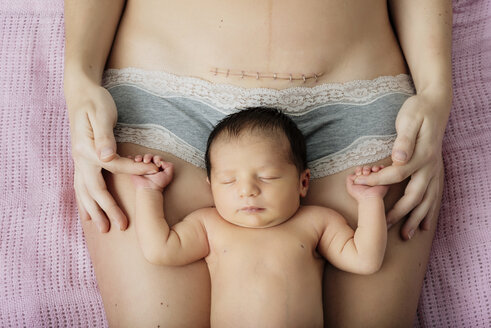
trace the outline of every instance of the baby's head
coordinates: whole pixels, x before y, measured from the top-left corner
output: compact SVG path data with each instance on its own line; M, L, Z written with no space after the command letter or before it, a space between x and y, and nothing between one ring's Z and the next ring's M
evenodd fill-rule
M224 219L236 225L254 228L263 228L278 225L289 219L299 208L300 198L306 195L309 184L310 172L307 168L305 139L301 132L293 121L277 109L259 107L244 110L229 115L219 122L209 136L205 159L208 177L217 210Z

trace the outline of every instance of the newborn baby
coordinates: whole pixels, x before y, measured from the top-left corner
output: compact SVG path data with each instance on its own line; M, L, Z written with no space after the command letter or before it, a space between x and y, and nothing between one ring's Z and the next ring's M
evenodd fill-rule
M131 177L136 189L136 228L138 239L146 259L153 264L172 266L185 265L204 258L209 268L212 289L211 304L211 327L323 327L322 276L325 258L339 269L359 274L370 274L378 271L384 258L387 236L387 230L383 198L389 186L376 186L354 185L355 173L347 177L346 184L347 191L358 203L358 226L355 232L340 214L331 209L318 206L300 206L300 198L305 196L309 186L310 172L306 165L306 148L303 136L293 121L278 110L265 108L251 108L225 117L210 134L206 154L207 174L215 206L196 210L170 228L166 222L163 207L163 190L172 181L173 165L157 156L146 155L145 161L151 160L162 170L155 174ZM376 166L368 170L376 172L384 166ZM134 161L141 161L143 156L137 156Z

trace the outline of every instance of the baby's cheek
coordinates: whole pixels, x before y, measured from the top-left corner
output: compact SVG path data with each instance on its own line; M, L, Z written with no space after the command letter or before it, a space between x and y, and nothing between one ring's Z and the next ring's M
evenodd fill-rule
M234 204L232 193L233 192L227 192L226 190L222 190L219 188L214 188L213 195L215 206L219 212L225 214L225 212L230 212L230 209L233 208Z
M291 213L291 214L295 213L298 208L300 204L300 194L298 189L287 188L286 186L279 189L275 196L273 196L273 201L276 201L276 206L280 212Z

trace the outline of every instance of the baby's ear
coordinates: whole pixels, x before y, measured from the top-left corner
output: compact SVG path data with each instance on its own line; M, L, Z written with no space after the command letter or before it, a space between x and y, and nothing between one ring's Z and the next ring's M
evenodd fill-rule
M307 169L301 173L300 178L300 195L301 197L305 197L307 193L309 187L310 177L310 171L311 170Z

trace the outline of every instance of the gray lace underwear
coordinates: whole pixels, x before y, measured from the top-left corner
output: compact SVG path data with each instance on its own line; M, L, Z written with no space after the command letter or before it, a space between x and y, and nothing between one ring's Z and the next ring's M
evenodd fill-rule
M104 73L102 84L113 96L118 112L118 119L115 131L116 142L128 142L170 153L196 166L204 168L204 155L208 136L215 124L227 114L246 108L260 106L280 108L295 121L306 137L308 164L313 178L319 178L339 172L354 166L368 164L390 156L396 135L395 120L401 106L407 98L415 94L414 86L410 75L381 76L371 80L357 80L340 83L326 83L311 87L293 87L280 90L264 88L246 88L225 84L216 84L199 78L175 75L161 71L153 71L136 68L108 69Z

